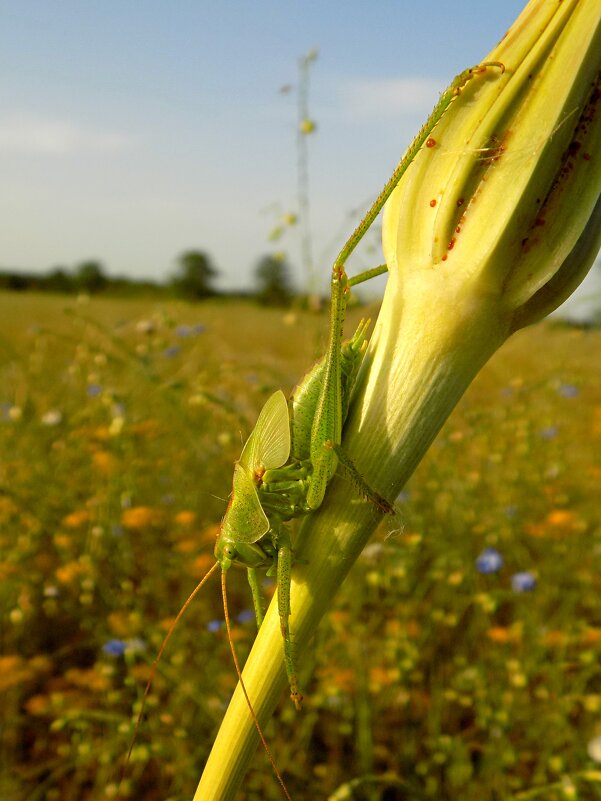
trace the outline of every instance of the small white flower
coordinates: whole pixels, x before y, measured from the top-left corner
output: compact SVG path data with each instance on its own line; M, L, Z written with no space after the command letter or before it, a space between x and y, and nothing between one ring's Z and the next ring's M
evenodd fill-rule
M594 761L601 764L601 735L597 735L597 736L590 740L587 745L587 752L589 757Z
M150 334L154 332L156 328L155 323L151 320L141 320L137 323L135 328L137 333L144 334Z
M17 422L21 420L22 416L22 411L21 407L17 406L11 406L8 411L8 415L9 419L13 422Z
M59 409L52 409L47 412L42 416L41 421L42 425L49 426L57 426L62 422L63 416Z

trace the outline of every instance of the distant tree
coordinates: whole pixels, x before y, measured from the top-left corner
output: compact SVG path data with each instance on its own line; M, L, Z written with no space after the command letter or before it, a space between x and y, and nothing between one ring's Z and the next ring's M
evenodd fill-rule
M190 250L181 254L177 259L178 273L171 279L171 285L180 296L191 299L202 299L216 294L211 282L218 276L218 271L213 265L208 254L201 251Z
M283 256L269 254L262 257L258 262L255 269L255 275L257 283L257 297L262 304L275 306L285 306L289 304L293 293L291 287L289 266Z
M75 288L75 283L73 277L69 275L66 269L59 267L55 267L44 277L43 284L44 288L50 292L67 293L73 292Z
M77 287L81 290L93 294L99 292L105 289L108 283L108 278L105 276L102 264L98 261L94 260L87 260L78 265L76 269L75 279Z

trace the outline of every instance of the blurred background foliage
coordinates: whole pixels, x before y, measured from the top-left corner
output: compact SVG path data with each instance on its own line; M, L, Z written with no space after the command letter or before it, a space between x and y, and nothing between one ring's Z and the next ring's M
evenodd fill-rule
M323 350L327 317L306 311L265 308L241 299L213 298L197 304L161 299L4 293L0 295L0 600L2 611L0 670L0 797L6 801L91 801L113 798L189 800L236 680L224 633L218 580L208 585L183 619L160 666L125 782L118 788L119 774L152 660L177 609L213 562L214 541L231 486L232 466L263 402L276 387L288 391ZM294 798L376 801L601 798L601 513L597 497L601 473L601 332L547 322L517 334L481 372L399 499L396 518L385 523L351 573L300 671L307 704L299 715L285 697L266 733ZM243 658L256 635L245 573L236 570L229 583L237 649ZM265 756L258 751L241 799L278 799L280 795ZM361 312L349 313L349 331Z

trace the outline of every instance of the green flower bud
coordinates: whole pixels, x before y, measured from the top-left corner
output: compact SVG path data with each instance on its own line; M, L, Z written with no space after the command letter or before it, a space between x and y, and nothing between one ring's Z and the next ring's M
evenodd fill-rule
M386 204L382 244L392 280L406 303L414 290L423 293L428 282L446 283L455 300L469 306L482 296L493 296L508 333L541 318L564 301L584 277L598 253L601 237L601 108L601 6L597 0L532 0L500 43L484 60L505 65L502 75L492 69L470 81L454 101Z

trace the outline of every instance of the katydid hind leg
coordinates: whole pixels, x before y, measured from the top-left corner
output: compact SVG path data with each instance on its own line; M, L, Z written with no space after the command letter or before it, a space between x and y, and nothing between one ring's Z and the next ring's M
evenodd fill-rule
M395 510L393 505L385 498L368 484L356 467L351 459L345 452L341 446L332 446L337 455L339 462L355 484L360 494L377 507L383 514L393 514Z
M347 298L351 285L345 270L346 262L375 220L395 188L451 104L460 94L466 84L476 76L482 74L490 67L498 68L504 73L505 67L499 62L485 62L459 74L442 94L432 113L411 144L377 198L344 245L337 257L332 270L330 328L323 385L312 429L311 458L313 466L313 475L307 498L308 506L312 509L318 508L323 500L327 484L336 469L337 457L332 447L326 447L327 442L339 447L341 442L342 416L340 381L340 351ZM375 274L385 271L382 266L375 269ZM368 274L355 284L372 277Z
M341 361L341 349L345 314L349 290L348 279L343 264L335 263L332 274L331 289L330 327L323 379L320 395L312 428L311 447L311 459L313 471L307 497L307 503L310 509L317 509L323 500L327 484L335 471L337 463L337 456L331 448L326 447L326 443L331 442L340 445L342 428Z
M277 564L277 576L278 610L280 618L280 624L284 648L284 660L290 688L291 698L297 710L301 710L303 697L299 690L296 672L296 665L289 625L289 620L291 611L290 606L291 573L292 565L292 552L288 535L286 531L279 537Z

